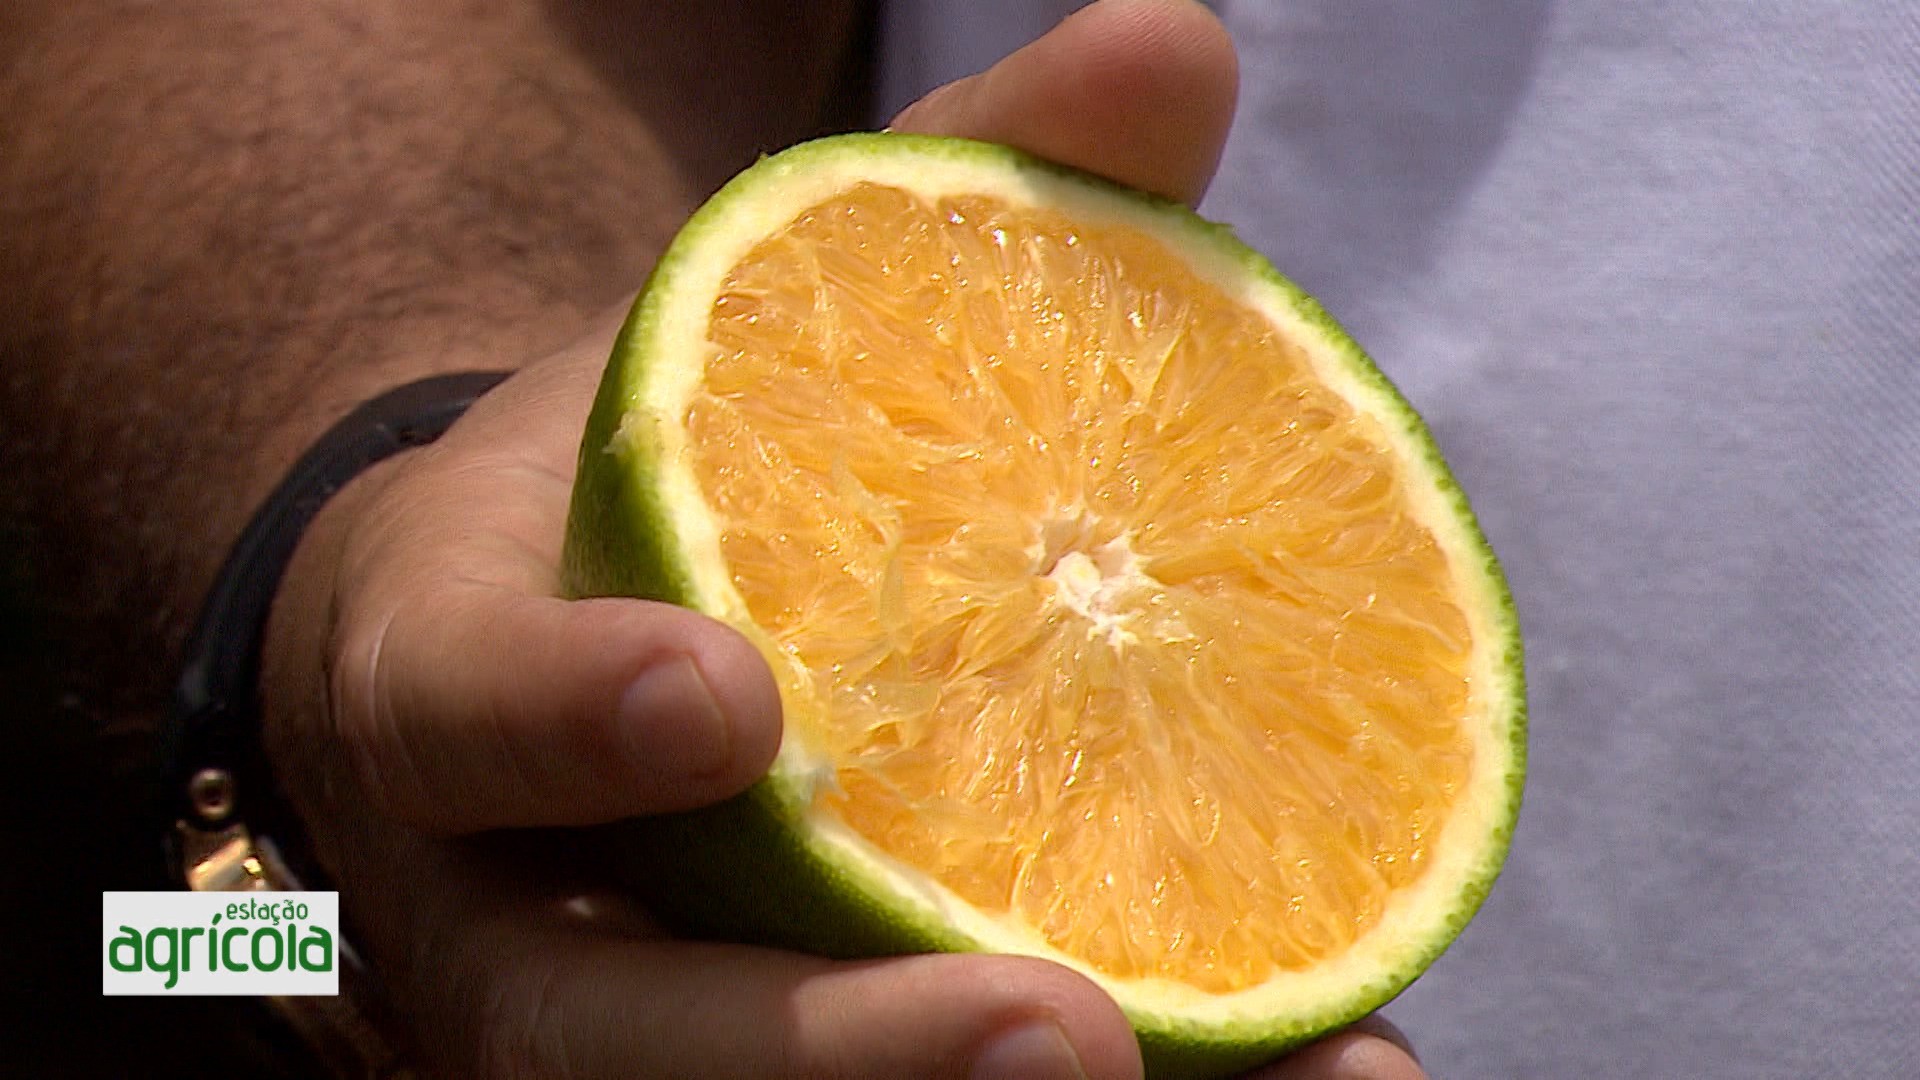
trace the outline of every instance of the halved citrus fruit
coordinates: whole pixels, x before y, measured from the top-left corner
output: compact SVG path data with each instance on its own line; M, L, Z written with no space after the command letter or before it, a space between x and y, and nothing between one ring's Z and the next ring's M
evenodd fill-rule
M1055 959L1095 978L1132 1017L1153 1072L1211 1074L1259 1061L1374 1009L1410 982L1456 936L1498 873L1517 811L1525 757L1519 632L1497 564L1419 418L1316 303L1221 228L1179 207L988 144L893 134L818 140L760 162L694 215L659 263L616 345L585 436L566 549L570 590L671 600L727 621L758 643L780 682L787 727L776 764L756 788L719 808L638 823L656 905L702 931L846 956L930 949L1011 951Z

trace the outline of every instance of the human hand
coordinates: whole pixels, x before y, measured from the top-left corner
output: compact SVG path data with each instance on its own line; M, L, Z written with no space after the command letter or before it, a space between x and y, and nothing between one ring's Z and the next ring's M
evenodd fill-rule
M633 903L599 885L589 841L557 829L704 805L744 789L767 768L779 744L779 697L759 655L736 633L689 611L635 600L559 600L559 550L579 434L622 311L610 312L576 343L526 368L483 400L438 443L367 475L341 495L314 526L290 571L270 634L264 685L274 758L384 982L391 988L429 1066L454 1075L1138 1076L1141 1062L1125 1017L1093 983L1059 966L1021 957L938 955L846 964L755 948L671 940ZM1235 96L1231 45L1202 8L1169 0L1107 0L980 76L945 87L900 115L895 128L998 140L1174 198L1197 200L1216 164ZM1334 1037L1260 1073L1270 1078L1420 1076L1410 1058L1384 1038L1357 1032Z

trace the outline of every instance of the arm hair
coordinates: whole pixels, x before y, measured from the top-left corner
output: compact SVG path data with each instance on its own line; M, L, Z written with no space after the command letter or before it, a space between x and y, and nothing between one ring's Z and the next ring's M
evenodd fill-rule
M339 414L382 389L438 370L511 367L568 341L583 318L635 288L672 230L701 198L756 155L842 122L864 14L849 0L802 13L783 0L739 4L363 0L238 4L220 0L76 4L12 1L0 16L0 321L0 491L0 616L15 625L16 667L92 716L153 706L197 601L245 518L302 448Z

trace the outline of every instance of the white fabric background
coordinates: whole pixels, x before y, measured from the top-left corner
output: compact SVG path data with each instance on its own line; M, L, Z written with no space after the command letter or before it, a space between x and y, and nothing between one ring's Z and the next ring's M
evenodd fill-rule
M1447 956L1390 1008L1438 1077L1920 1077L1920 2L1618 4L1596 0L1474 0L1462 3L1229 0L1214 5L1236 36L1244 68L1242 106L1220 177L1203 209L1268 254L1350 328L1431 422L1509 572L1530 652L1533 771L1510 865L1480 917ZM885 21L883 108L988 63L1076 4L921 0L893 5Z

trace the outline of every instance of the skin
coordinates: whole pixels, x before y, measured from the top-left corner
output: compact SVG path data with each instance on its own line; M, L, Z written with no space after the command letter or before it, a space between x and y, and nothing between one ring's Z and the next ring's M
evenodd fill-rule
M591 842L553 829L705 804L744 789L770 762L779 742L780 702L762 660L734 632L687 611L632 600L558 600L556 567L579 432L629 293L688 208L752 156L833 122L825 106L852 43L852 11L829 10L803 44L780 3L749 5L719 26L687 4L642 17L615 6L314 4L259 13L186 0L119 11L19 4L4 14L0 107L48 121L7 133L0 171L5 280L24 284L5 331L6 409L26 426L6 446L6 475L40 477L7 494L9 517L30 523L25 546L80 589L39 611L95 672L112 671L126 701L151 701L196 599L241 523L302 447L353 402L428 372L477 368L516 370L438 443L368 471L333 500L304 538L275 606L262 681L270 751L426 1066L453 1076L749 1075L1139 1076L1140 1061L1124 1017L1092 983L1056 965L1017 957L935 956L855 963L666 938L641 911L595 883ZM1232 44L1205 9L1183 0L1104 0L983 74L939 90L895 119L899 129L997 139L1174 198L1197 201L1216 165L1237 90ZM1363 1024L1260 1072L1266 1078L1423 1076L1396 1032ZM138 716L105 698L90 709Z

